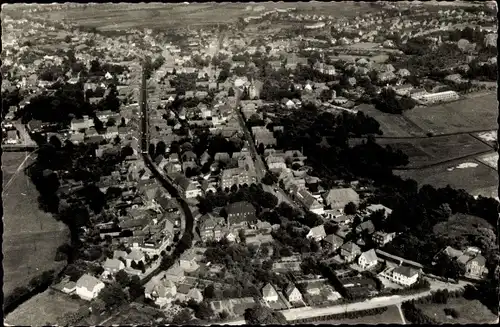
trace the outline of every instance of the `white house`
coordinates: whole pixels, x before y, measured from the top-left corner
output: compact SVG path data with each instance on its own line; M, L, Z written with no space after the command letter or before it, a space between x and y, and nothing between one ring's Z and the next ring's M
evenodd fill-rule
M268 283L268 284L265 285L262 290L263 295L263 299L268 302L277 302L278 300L278 294L272 285Z
M165 272L158 278L153 279L145 285L145 297L148 299L154 300L156 304L160 306L160 308L173 301L177 293L177 289L175 284L170 280L165 278Z
M358 265L363 269L369 269L377 265L378 261L378 258L376 254L374 249L371 249L371 250L364 252L359 256L358 261Z
M310 229L309 233L305 236L309 239L314 239L315 241L319 241L323 240L326 237L326 233L323 225L319 225Z
M89 301L97 297L100 292L105 286L103 282L96 278L88 274L84 274L76 283L76 294L81 298Z
M302 295L298 289L292 284L291 284L286 288L285 293L285 294L289 302L298 302L302 301Z
M111 259L107 258L102 267L107 272L111 274L114 274L121 270L125 268L125 264L120 260L115 258L116 259Z
M419 275L418 271L415 270L409 267L404 266L400 266L396 268L395 268L392 273L392 279L395 283L400 284L406 286L410 286L417 282Z

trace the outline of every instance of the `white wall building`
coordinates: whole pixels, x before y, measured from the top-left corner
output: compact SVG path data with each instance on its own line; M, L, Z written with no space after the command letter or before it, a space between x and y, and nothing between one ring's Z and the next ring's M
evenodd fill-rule
M88 274L84 274L76 283L76 294L81 298L89 301L97 297L100 292L105 286L103 282L96 278Z

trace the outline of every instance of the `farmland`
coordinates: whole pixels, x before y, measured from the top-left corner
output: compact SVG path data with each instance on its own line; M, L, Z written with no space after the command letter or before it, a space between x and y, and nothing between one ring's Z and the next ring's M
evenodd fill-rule
M38 326L61 323L63 317L68 314L77 312L84 305L85 301L77 299L72 299L70 296L51 289L49 289L33 297L21 305L6 317L6 323L13 325Z
M427 168L410 170L396 170L394 173L404 178L410 178L416 180L421 185L428 184L437 187L446 187L448 184L454 188L459 189L463 189L473 195L481 195L489 197L498 197L498 175L497 171L483 164L470 159L471 160L458 160L443 164ZM459 165L472 162L472 165Z
M496 93L489 93L484 95L444 104L429 107L417 108L406 112L402 115L426 132L430 132L436 135L441 134L491 130L497 128L498 105L496 95Z
M482 154L489 151L494 151L491 147L468 134L458 134L460 135L441 136L420 138L406 139L391 138L387 139L381 138L377 140L377 143L384 146L389 144L392 148L400 150L408 156L410 162L407 168L417 168L440 163L446 161L458 159L468 156ZM358 144L360 139L353 139L352 144Z
M464 324L491 324L496 321L497 317L482 304L477 300L467 300L461 297L457 298L450 298L447 304L438 304L434 303L424 304L416 304L416 307L422 310L425 315L437 321L437 323ZM454 309L460 314L457 318L448 317L443 310L447 308Z
M188 5L184 4L170 4L153 3L149 4L140 4L130 9L130 5L120 4L95 5L58 11L44 12L38 13L52 21L66 20L74 22L81 26L94 27L102 31L137 28L162 28L181 24L185 26L204 25L235 22L239 18L259 14L259 11L253 11L246 3L215 3L199 4L193 3ZM296 3L282 3L269 2L257 4L268 10L276 8L282 9L296 7L299 12L310 14L323 14L335 16L358 15L364 12L372 10L370 6L354 3L324 3L318 2Z
M65 225L56 221L53 216L40 210L38 206L38 192L21 168L16 174L17 169L26 156L18 153L4 153L2 157L2 167L11 182L3 190L4 214L4 228L3 243L4 265L4 294L8 295L15 287L27 285L30 279L46 270L60 268L64 263L56 263L54 259L57 247L68 239L68 233ZM27 164L34 158L30 157Z

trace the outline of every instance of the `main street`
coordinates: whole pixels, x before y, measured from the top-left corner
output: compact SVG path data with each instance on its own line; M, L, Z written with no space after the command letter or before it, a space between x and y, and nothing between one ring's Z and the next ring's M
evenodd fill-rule
M244 134L246 140L250 148L251 155L254 162L257 177L257 181L261 182L262 178L266 175L267 169L263 161L261 156L259 155L252 136L248 128L245 123L244 119L239 109L240 100L242 93L240 89L235 88L236 104L234 110L238 118L239 123L242 130ZM285 191L281 189L277 183L271 186L263 184L264 189L268 192L275 195L280 203L285 202L291 206L296 208L301 209L286 193Z

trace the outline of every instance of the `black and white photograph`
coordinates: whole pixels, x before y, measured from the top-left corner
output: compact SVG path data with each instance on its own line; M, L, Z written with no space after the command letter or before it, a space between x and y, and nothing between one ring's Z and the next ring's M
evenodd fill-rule
M230 325L498 324L500 291L498 135L499 120L497 49L497 1L391 1L227 2L3 3L1 8L2 200L3 325L8 326Z

